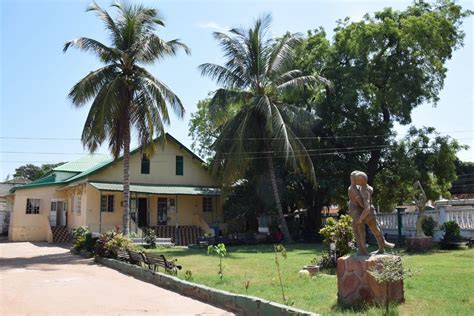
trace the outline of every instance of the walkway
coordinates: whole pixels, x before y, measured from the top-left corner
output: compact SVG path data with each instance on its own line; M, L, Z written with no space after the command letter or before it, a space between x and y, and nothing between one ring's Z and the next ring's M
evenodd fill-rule
M67 248L45 243L8 243L2 242L0 246L0 315L16 315L20 314L43 315L136 315L140 314L157 315L232 315L231 313L147 283L135 279L108 268L96 265L92 260L70 254Z

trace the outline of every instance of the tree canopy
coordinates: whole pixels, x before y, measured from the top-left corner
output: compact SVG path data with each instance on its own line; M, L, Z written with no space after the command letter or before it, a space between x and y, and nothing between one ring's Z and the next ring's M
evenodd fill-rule
M32 181L42 178L44 176L53 169L58 166L64 164L64 162L58 162L60 163L50 164L42 164L41 166L37 166L33 164L29 164L23 165L15 169L15 172L13 176L15 178L23 178L28 179Z
M310 212L310 217L317 226L322 206L337 203L344 209L350 172L356 169L367 171L371 185L375 185L375 198L383 211L390 211L395 204L412 201L411 190L414 181L420 180L430 198L437 199L440 195L448 196L450 186L456 178L456 154L462 147L453 139L437 134L433 128L410 129L407 135L397 136L395 126L412 124L412 111L419 106L436 106L447 73L446 62L453 56L453 52L463 46L464 34L461 23L471 14L453 1L444 0L431 3L418 1L401 11L387 8L372 14L366 14L361 21L353 22L348 18L339 21L331 39L322 28L311 29L296 47L292 67L306 74L320 75L334 84L333 92L319 86L307 86L297 90L288 91L280 95L282 101L304 110L309 114L320 119L320 123L311 128L311 136L304 135L302 128L295 131L313 164L318 185L315 190L306 179L300 179L299 183L304 189L298 191ZM212 119L204 113L208 108L202 107L199 116L211 127ZM204 139L195 127L195 141ZM212 142L205 141L200 144L205 147ZM193 118L192 123L202 124Z

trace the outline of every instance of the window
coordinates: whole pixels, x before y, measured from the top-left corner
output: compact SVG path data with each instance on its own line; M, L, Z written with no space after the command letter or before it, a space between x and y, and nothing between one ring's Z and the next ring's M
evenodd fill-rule
M176 175L178 175L182 176L184 173L184 161L183 156L176 156Z
M26 214L39 214L40 212L40 199L29 199L28 197L26 207Z
M78 214L82 213L81 212L81 195L75 195L73 201L73 211Z
M113 212L114 210L114 195L102 195L101 198L101 212Z
M142 156L141 165L141 174L150 174L150 160L144 155Z
M203 197L203 212L212 212L213 210L213 201L212 197Z

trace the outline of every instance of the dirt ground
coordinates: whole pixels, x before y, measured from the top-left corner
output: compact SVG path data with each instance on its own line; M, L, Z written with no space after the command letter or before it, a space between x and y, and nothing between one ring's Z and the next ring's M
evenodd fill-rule
M0 315L136 315L140 314L161 315L234 315L226 311L144 282L140 281L111 269L97 265L91 260L70 254L68 248L44 243L22 242L16 243L0 242Z

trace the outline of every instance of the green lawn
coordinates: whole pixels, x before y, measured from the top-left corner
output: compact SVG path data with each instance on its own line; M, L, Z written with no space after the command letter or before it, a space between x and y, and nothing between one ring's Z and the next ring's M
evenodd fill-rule
M405 295L406 303L395 308L400 315L473 315L474 297L474 249L444 251L439 250L426 254L416 255L402 254L405 267L419 270L417 274L405 281ZM207 255L207 249L162 248L153 250L175 259L184 267L179 276L184 279L184 271L191 270L194 282L236 293L245 294L245 282L250 281L247 294L278 302L283 302L277 276L272 245L252 246L228 247L228 254L224 261L224 278L221 283L217 274L218 257ZM323 274L311 279L298 276L298 271L313 258L322 254L322 246L313 244L298 244L287 246L288 258L280 261L287 299L294 302L295 307L324 314L336 315L357 313L372 315L381 315L381 310L376 308L360 311L341 310L336 304L337 286L336 276Z

